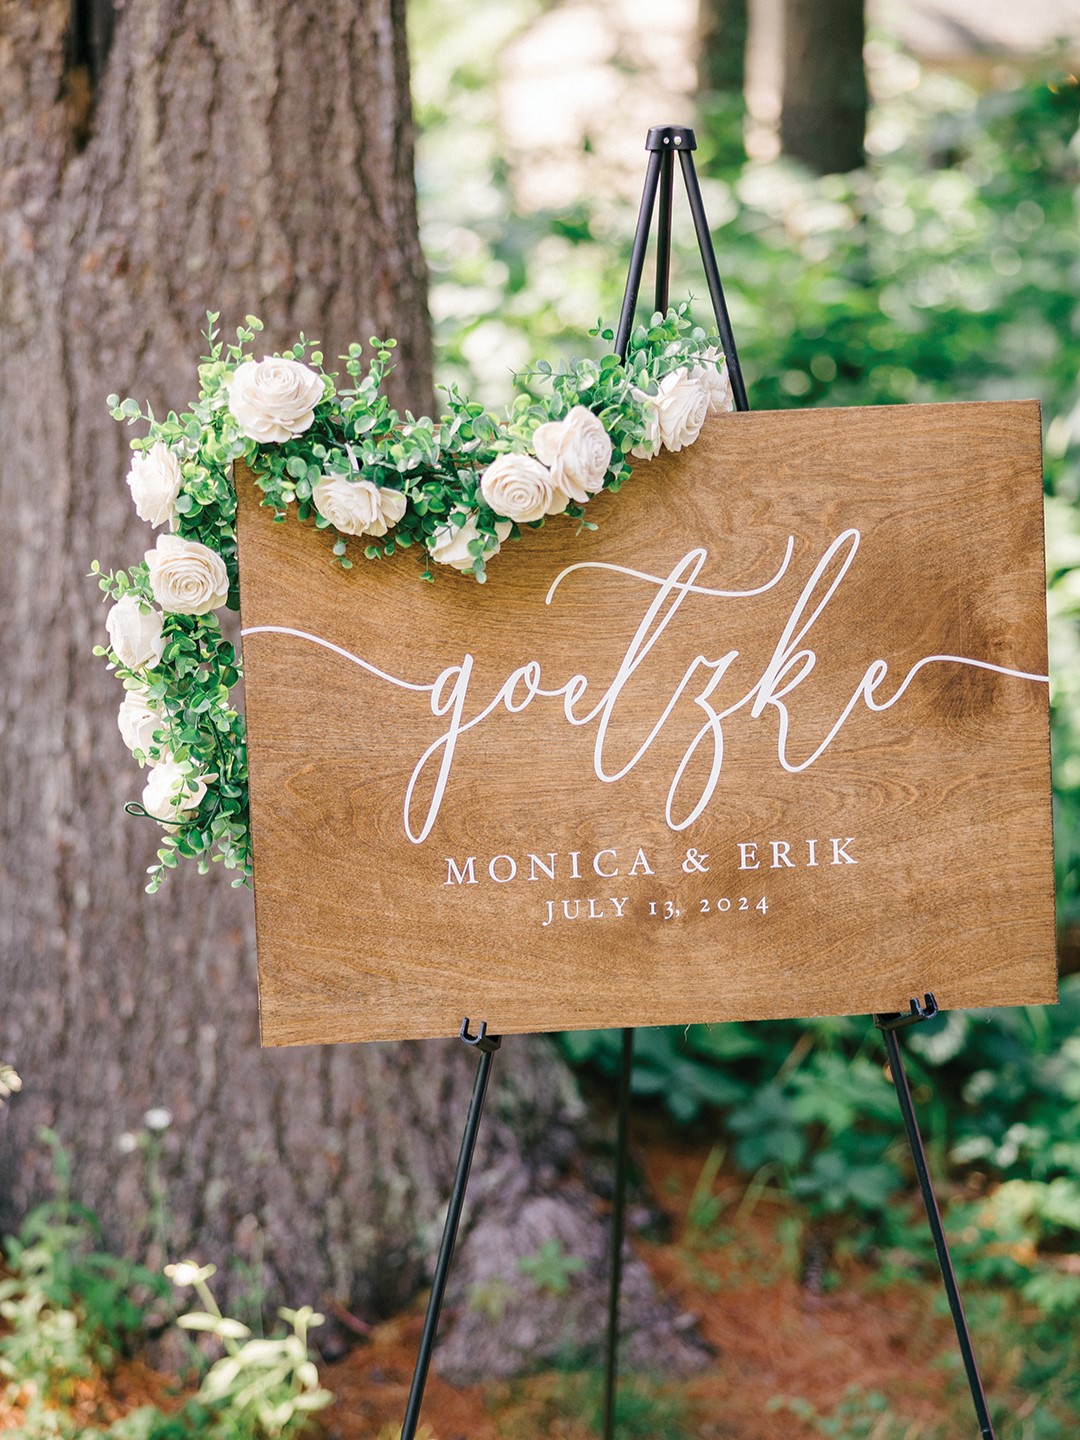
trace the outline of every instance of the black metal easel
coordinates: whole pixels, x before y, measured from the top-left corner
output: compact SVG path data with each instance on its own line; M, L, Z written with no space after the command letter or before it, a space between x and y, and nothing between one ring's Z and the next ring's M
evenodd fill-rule
M414 1440L461 1216L494 1054L500 1047L502 1038L489 1035L486 1022L481 1022L475 1035L471 1034L469 1018L464 1018L460 1030L460 1039L480 1052L477 1068L451 1195L447 1212L401 1434L401 1440Z
M697 140L690 127L660 126L649 130L646 145L649 158L615 347L622 360L626 358L658 193L660 200L654 310L667 313L669 294L674 157L678 154L723 353L727 363L735 408L745 412L749 406L693 158ZM873 1016L884 1037L888 1059L980 1430L980 1440L996 1440L913 1105L898 1036L900 1029L931 1019L939 1013L932 993L921 1002L912 998L910 1012ZM501 1043L482 1022L474 1036L467 1018L461 1024L460 1039L481 1052L401 1434L401 1440L414 1440L470 1173L493 1057ZM623 1028L619 1078L603 1405L603 1440L613 1440L618 1369L618 1329L628 1171L628 1134L635 1031Z
M695 135L690 127L662 126L649 129L646 145L649 158L616 342L617 353L625 359L633 324L658 191L660 203L656 253L655 311L667 312L669 295L674 157L678 154L723 353L727 363L736 410L750 409L694 163ZM931 1019L940 1012L932 994L926 994L922 1003L912 998L909 1012L874 1016L874 1023L884 1036L890 1068L980 1430L980 1440L996 1440L905 1071L898 1035L900 1029ZM619 1081L604 1392L603 1440L613 1440L617 1381L618 1323L628 1165L628 1128L633 1059L634 1029L626 1028L622 1033Z

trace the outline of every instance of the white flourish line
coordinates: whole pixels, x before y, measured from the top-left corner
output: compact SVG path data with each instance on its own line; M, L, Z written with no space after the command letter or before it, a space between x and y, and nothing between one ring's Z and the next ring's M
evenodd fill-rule
M775 575L761 586L747 590L725 590L706 587L687 582L678 581L671 585L671 589L686 593L722 598L749 598L762 594L775 587L787 572L793 556L795 540L793 536L788 536L784 557ZM545 598L545 605L550 605L556 591L562 580L575 571L586 569L604 570L626 575L658 586L669 585L670 577L662 577L612 563L583 561L568 566L554 578ZM706 552L692 552L704 556Z
M409 682L382 670L351 652L319 636L290 627L271 625L245 627L241 632L241 637L258 634L278 634L306 640L333 652L358 666L374 676L402 689L429 694L438 682L425 684Z

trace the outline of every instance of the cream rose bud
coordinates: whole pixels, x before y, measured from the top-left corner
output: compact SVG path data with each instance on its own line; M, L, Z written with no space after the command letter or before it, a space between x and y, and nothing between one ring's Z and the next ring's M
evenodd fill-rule
M693 372L700 376L709 393L709 401L708 414L713 415L735 410L731 380L726 360L716 346L706 350L701 358L704 363Z
M138 751L148 758L153 745L163 746L165 742L154 742L155 731L163 731L167 723L163 712L149 704L145 692L141 690L128 690L118 711L118 726L125 745L133 752Z
M164 611L178 614L201 615L222 607L227 599L229 587L227 570L221 556L204 544L174 535L163 535L158 538L155 549L145 553L152 592Z
M566 508L567 499L554 484L550 471L537 460L527 455L509 453L498 456L485 470L481 479L481 491L485 501L497 514L521 523L533 522ZM557 511L552 508L557 496L562 502Z
M379 487L367 480L351 480L341 475L326 475L313 486L312 497L316 510L340 532L352 535L368 534L382 536L403 517L407 506L407 499L403 492L387 487Z
M134 595L126 595L112 607L106 620L106 627L111 647L121 665L130 670L138 670L157 667L161 660L165 643L163 632L163 615L147 606Z
M477 525L477 512L469 512L465 521L460 527L449 523L436 530L428 542L428 551L436 562L449 565L460 571L470 571L475 563L476 558L469 550L470 543L481 535ZM513 526L509 520L496 521L496 540L492 544L492 537L485 532L484 537L489 547L484 554L485 560L498 552Z
M630 454L635 458L647 460L655 457L660 447L660 431L656 398L633 386L631 395L643 407L645 426L645 437L631 448Z
M699 373L695 374L684 368L680 368L665 376L660 382L656 401L660 440L665 449L677 451L695 442L709 413L710 389Z
M262 443L280 443L306 431L314 422L314 408L324 395L324 382L318 374L295 359L266 357L261 361L248 360L239 365L227 384L228 408L236 420L241 433Z
M533 447L539 461L550 468L553 485L581 505L601 489L612 457L612 442L601 421L586 407L578 405L573 407L561 421L548 422L538 427L533 436Z
M174 520L176 502L182 483L179 457L159 439L150 450L134 454L126 479L139 517L156 528Z
M152 767L142 795L142 804L148 814L163 822L176 822L184 818L200 804L207 790L206 778L197 774L189 775L187 767L174 759L167 759Z

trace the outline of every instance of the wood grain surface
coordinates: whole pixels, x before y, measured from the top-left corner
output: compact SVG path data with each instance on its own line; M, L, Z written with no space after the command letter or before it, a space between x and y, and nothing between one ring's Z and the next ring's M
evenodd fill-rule
M445 567L426 585L415 551L356 565L348 573L331 564L331 537L261 509L250 475L238 466L239 532L262 1029L266 1045L454 1035L465 1015L499 1033L897 1010L930 989L944 1008L1051 1002L1056 996L1047 702L1047 675L1039 408L1035 401L740 414L712 419L693 448L639 465L623 491L590 502L591 533L558 518L504 546L482 585Z

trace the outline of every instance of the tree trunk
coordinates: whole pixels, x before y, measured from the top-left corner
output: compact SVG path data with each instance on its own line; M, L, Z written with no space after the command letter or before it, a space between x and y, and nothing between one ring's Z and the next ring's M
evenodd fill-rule
M801 161L819 173L845 172L863 165L867 101L867 91L863 51L865 32L864 0L785 0L783 86L780 136L783 153Z
M748 32L748 0L699 0L697 22L697 83L699 92L711 92L731 94L741 99L745 83L746 48Z
M416 215L403 0L146 0L112 8L101 0L0 0L0 306L0 519L4 532L0 892L0 1054L23 1074L25 1092L0 1114L0 1218L8 1225L49 1188L48 1156L35 1139L39 1125L53 1126L73 1160L73 1194L100 1214L109 1246L158 1262L191 1254L216 1261L235 1300L239 1261L273 1304L332 1299L369 1317L402 1305L423 1281L454 1165L472 1077L472 1054L455 1042L259 1051L250 896L222 875L175 874L155 898L143 894L143 872L157 844L157 827L121 813L141 785L114 724L121 691L90 650L104 639L104 610L86 574L91 557L120 566L151 543L125 488L127 437L105 411L108 391L148 398L159 413L192 399L205 309L221 309L225 326L252 310L265 320L268 351L306 330L334 357L350 339L394 336L400 341L393 399L425 410L431 403L430 341ZM471 1224L505 1234L510 1210L564 1176L582 1111L567 1073L545 1042L519 1040L499 1057L477 1164ZM596 1250L600 1220L569 1187L565 1233ZM155 1139L142 1118L154 1107L171 1112L171 1124Z
M703 145L702 156L706 169L737 168L746 161L744 141L746 60L748 30L748 0L698 0L696 51L698 93L697 98L698 121Z

